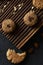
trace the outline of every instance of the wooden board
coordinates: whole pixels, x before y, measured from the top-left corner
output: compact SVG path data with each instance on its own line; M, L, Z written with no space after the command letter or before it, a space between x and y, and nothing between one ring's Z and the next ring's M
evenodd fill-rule
M43 17L43 10L39 10L35 8L34 7L35 12L39 18L39 23L37 23L37 25L33 27L30 27L24 24L23 22L23 18L25 14L31 10L32 6L32 0L20 0L22 1L18 0L12 0L10 1L9 1L8 5L5 7L7 8L5 8L3 13L0 13L0 32L8 38L6 39L9 39L12 43L12 45L13 43L15 47L16 46L19 50L25 43L26 45L26 43L38 30L42 27ZM1 25L3 20L6 19L8 19L9 18L13 20L14 20L17 25L17 27L16 31L12 34L6 34L6 33L2 31ZM22 3L23 3L23 7L22 5L21 9L17 10L17 11L14 15L13 12L14 8L12 7L17 6ZM1 9L6 3L6 1L4 1L4 3L0 5Z

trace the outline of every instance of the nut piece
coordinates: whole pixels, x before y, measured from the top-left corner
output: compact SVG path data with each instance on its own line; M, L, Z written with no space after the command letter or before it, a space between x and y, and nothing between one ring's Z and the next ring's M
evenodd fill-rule
M23 61L26 55L26 52L22 53L16 53L16 51L11 49L8 49L7 53L6 54L8 60L15 64L17 64Z
M34 11L30 10L24 17L23 20L24 18L24 23L27 25L32 26L36 24L37 22L37 16Z
M13 32L14 29L15 31L15 24L11 19L7 19L3 21L2 24L2 30L7 33Z
M36 8L43 9L43 0L33 0L33 4Z

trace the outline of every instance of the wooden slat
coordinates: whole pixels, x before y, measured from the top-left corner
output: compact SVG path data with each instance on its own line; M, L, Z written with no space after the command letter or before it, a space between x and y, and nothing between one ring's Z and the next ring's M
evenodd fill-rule
M30 33L19 43L16 47L19 49L31 38L42 26L42 22L41 25L37 28L32 29Z

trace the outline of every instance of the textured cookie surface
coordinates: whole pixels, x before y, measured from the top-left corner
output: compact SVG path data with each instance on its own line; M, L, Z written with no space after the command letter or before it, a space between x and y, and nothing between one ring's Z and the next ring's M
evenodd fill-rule
M26 52L21 53L17 53L15 52L17 51L10 49L9 48L6 54L8 60L12 62L10 63L14 63L15 64L19 63L24 60L25 56L26 56Z
M37 24L37 16L34 11L30 10L24 17L23 20L24 18L24 23L27 25L31 26L35 25L36 22Z
M43 0L33 0L33 4L36 8L43 9Z
M12 32L15 28L15 24L11 19L7 19L2 22L2 27L3 31L7 33Z

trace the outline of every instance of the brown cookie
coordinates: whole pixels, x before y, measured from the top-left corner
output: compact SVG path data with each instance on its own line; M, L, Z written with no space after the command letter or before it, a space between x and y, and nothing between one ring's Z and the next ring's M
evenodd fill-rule
M20 53L16 53L16 51L11 49L8 49L8 51L6 53L7 58L10 62L11 60L11 63L17 64L23 61L26 56L26 52Z
M3 21L2 24L2 30L7 33L13 32L14 29L15 31L15 24L11 19L7 19Z
M33 4L36 8L43 9L43 0L33 0Z
M37 15L33 12L35 11L30 10L24 17L23 20L24 18L24 23L27 25L32 26L36 24L37 22Z

